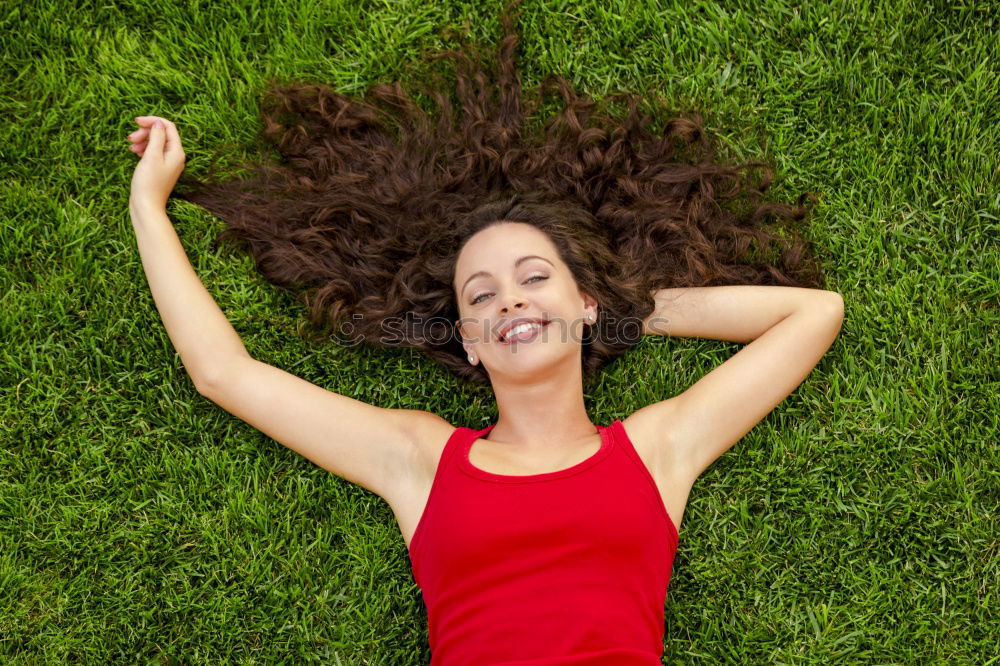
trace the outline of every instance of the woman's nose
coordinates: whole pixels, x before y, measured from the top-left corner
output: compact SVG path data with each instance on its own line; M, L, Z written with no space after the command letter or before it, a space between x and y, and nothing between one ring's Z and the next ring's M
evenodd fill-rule
M514 281L499 289L495 298L497 303L501 306L500 313L508 316L513 312L517 312L522 311L528 307L529 303L529 299L524 289Z
M509 297L506 304L502 309L503 312L509 312L513 310L518 310L523 309L524 305L524 299L518 296L519 297Z

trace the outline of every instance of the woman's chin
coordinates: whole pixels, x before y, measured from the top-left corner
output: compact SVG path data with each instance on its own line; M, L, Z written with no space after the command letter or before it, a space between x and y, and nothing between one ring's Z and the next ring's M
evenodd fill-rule
M494 370L520 380L534 376L541 378L551 377L563 367L568 368L574 363L579 363L579 357L567 353L557 344L541 344L533 347L533 342L529 342L518 349L500 350L504 353L494 366Z

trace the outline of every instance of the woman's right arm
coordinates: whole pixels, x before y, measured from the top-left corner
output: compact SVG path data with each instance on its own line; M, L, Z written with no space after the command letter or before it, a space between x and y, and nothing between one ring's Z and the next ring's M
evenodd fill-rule
M164 208L144 201L130 200L130 213L141 260L153 298L174 348L178 351L185 369L199 390L220 365L235 357L250 357L239 336L195 273Z
M238 335L194 271L164 209L130 201L130 210L142 263L156 304L169 336L198 392L223 408L327 470L365 488L387 500L391 505L408 497L423 484L429 471L422 443L448 429L447 421L434 414L418 410L381 408L327 390L273 366L251 358Z

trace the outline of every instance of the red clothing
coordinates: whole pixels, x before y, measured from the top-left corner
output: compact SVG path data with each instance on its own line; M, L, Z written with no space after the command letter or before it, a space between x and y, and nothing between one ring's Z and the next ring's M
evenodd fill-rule
M432 666L647 666L659 664L663 649L665 599L677 543L677 532L654 481L618 420L607 426L596 426L601 435L601 449L593 456L567 469L527 476L496 475L473 466L468 455L474 441L492 431L493 425L479 431L459 426L450 437L442 453L425 510L416 527L409 550L413 573L427 608Z

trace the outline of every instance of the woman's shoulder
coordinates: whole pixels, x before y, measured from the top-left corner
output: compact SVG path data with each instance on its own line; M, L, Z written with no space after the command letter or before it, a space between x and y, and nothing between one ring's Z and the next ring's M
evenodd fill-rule
M440 415L424 410L409 409L400 411L411 443L412 461L411 474L419 486L423 481L433 479L443 450L452 435L458 428Z
M677 452L672 446L670 438L674 411L678 407L672 399L666 399L642 408L620 420L626 435L639 455L651 470L670 470L673 474L681 471L677 464Z
M441 416L432 412L414 409L398 410L400 416L404 421L406 430L410 435L411 441L420 449L433 449L439 444L442 449L449 436L457 427ZM443 435L445 441L440 441Z

